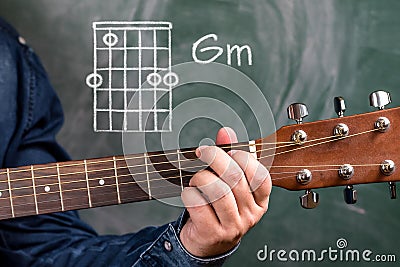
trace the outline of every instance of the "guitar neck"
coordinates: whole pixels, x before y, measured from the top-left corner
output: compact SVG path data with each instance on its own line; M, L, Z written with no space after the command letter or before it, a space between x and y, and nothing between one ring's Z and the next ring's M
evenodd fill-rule
M204 163L198 160L194 152L195 148L159 152L154 152L124 156L109 157L86 160L80 160L4 169L0 169L0 219L4 219L32 215L104 206L143 201L147 200L179 196L184 187L188 186L190 178L198 171L207 167ZM235 144L235 149L249 150L249 142Z
M0 219L10 218L47 213L88 208L178 196L187 185L193 174L208 166L196 157L194 148L167 151L64 162L5 169L0 169ZM221 146L225 150L244 150L256 154L258 160L270 170L273 185L290 190L306 190L329 187L382 182L395 182L400 180L398 172L383 173L382 169L389 168L381 162L389 160L395 163L400 162L398 150L400 126L400 108L395 108L339 118L302 124L285 126L270 136L254 141ZM308 134L308 140L302 145L292 141L293 134L301 130ZM351 132L348 136L338 137L333 135L335 127L345 124ZM354 166L352 175L346 178L340 176L340 170L344 164ZM313 174L306 183L300 182L296 175L306 169ZM375 126L383 117L392 123L387 130L382 131Z

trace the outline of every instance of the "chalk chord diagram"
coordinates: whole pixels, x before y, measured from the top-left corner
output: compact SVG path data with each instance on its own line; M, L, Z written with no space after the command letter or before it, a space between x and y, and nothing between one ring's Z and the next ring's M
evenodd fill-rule
M171 71L171 34L172 24L168 22L97 22L93 22L94 46L94 68L92 73L88 75L86 81L87 85L93 88L94 128L95 132L167 132L172 130L172 88L178 84L178 76Z

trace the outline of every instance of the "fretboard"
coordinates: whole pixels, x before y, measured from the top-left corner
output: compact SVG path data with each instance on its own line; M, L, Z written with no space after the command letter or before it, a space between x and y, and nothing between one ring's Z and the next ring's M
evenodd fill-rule
M194 149L186 149L121 156L63 162L3 169L0 170L0 219L4 219L55 212L81 209L134 202L178 196L188 184L190 179L197 171L208 167L195 156ZM249 142L235 144L235 149L249 150Z

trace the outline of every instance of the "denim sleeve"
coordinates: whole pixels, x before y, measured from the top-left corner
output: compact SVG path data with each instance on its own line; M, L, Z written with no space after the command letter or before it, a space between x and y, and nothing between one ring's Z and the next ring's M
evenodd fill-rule
M177 221L160 227L148 227L136 233L117 236L106 235L101 237L89 226L79 219L76 211L65 212L19 218L0 221L0 266L159 266L220 266L235 249L221 256L207 259L194 257L185 250L178 237L181 228L188 216L184 211ZM2 167L9 167L69 160L68 154L56 143L55 136L64 121L60 103L39 60L34 53L12 27L0 19L0 162Z

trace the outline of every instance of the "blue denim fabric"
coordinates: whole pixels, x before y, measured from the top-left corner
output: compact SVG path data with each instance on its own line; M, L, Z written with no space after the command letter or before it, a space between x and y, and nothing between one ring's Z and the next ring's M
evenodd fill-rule
M13 219L0 221L0 266L159 266L220 266L224 261L236 248L222 256L208 259L200 259L189 254L180 243L178 236L180 229L187 217L186 212L175 222L159 227L148 227L136 233L119 236L100 236L89 226L79 219L77 212L64 212ZM62 108L58 99L48 80L46 73L33 51L20 40L17 32L10 26L0 19L0 159L1 167L12 167L26 165L69 160L67 153L56 143L55 136L63 122ZM170 242L172 251L165 248L165 242Z

